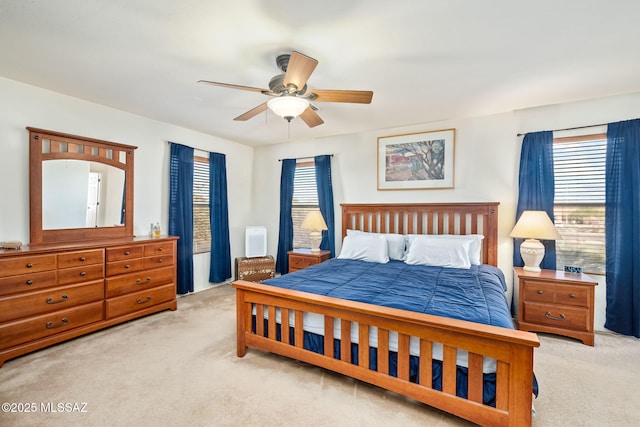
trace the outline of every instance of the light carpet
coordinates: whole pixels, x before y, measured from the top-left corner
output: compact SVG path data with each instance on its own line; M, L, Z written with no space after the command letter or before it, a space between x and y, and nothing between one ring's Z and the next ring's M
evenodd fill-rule
M235 293L232 287L224 285L178 299L178 311L159 313L7 361L0 370L0 402L16 403L12 409L32 409L28 413L0 412L0 426L293 426L470 426L468 422L394 393L306 364L252 349L244 358L237 358L235 350ZM640 340L613 334L597 334L595 347L586 346L575 340L540 334L541 346L535 353L535 371L542 391L534 403L537 411L533 426L640 426L640 368Z

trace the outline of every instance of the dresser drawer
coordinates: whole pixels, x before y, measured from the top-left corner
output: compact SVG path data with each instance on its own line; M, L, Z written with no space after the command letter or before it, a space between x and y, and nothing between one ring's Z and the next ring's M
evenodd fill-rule
M0 296L14 293L37 290L43 288L52 287L57 285L57 274L55 270L49 271L13 276L0 278Z
M160 243L146 244L144 246L144 257L151 257L161 255L173 255L173 242L158 242Z
M138 258L134 259L115 262L111 262L107 263L106 270L106 276L108 277L128 273L140 271L144 269L144 262L143 258Z
M532 323L565 329L579 331L591 331L589 323L590 318L588 309L584 308L550 305L546 305L526 302L524 304L524 322Z
M96 264L94 265L89 265L81 267L58 270L58 281L59 285L71 284L90 281L104 278L104 271L103 264Z
M4 260L0 260L0 273L3 277L42 271L55 270L57 265L56 255L41 255L39 256L27 256L8 259Z
M18 321L7 323L0 325L0 348L6 348L36 340L85 325L103 320L103 301L100 301L88 304Z
M58 268L65 268L80 267L85 265L100 264L104 264L104 254L102 249L97 250L83 251L63 253L58 255Z
M146 271L138 273L128 274L106 279L106 297L110 298L134 292L169 283L173 283L174 279L174 267L168 267Z
M318 263L317 260L309 257L300 256L294 255L289 255L289 269L303 269L310 266Z
M149 269L161 267L166 266L173 266L173 256L169 254L165 254L167 255L163 255L151 257L144 257L144 268Z
M55 311L104 299L104 289L103 280L90 283L78 285L49 289L10 296L0 299L0 322L4 322Z
M143 255L143 245L136 245L134 246L126 246L110 248L106 248L106 261L108 262L126 260L137 258L141 258Z
M106 318L109 319L135 312L144 309L151 307L155 305L175 299L175 288L174 284L168 284L134 293L106 300Z

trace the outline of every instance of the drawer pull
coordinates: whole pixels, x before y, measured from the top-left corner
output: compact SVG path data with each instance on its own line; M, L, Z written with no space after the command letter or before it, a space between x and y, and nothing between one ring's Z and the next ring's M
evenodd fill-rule
M124 254L126 256L130 255L130 252L129 251L125 251Z
M553 320L563 320L565 319L565 315L561 313L559 317L555 317L551 315L551 312L546 312L545 315L546 318Z
M161 252L163 251L163 248L161 247L157 249L160 253Z
M81 273L80 271L80 276L82 277L86 276L86 272L82 271Z
M146 284L152 281L151 277L147 277L145 281L143 283L142 279L138 278L136 281L137 284Z
M137 298L136 302L138 303L136 304L142 304L150 302L152 298L151 296L147 296L145 300L141 299L142 298Z
M33 280L30 279L26 281L26 285L30 286L31 285L34 283Z
M158 262L159 263L163 263L163 259L158 259L157 263Z
M130 265L125 265L124 267L125 269L129 269L130 267Z
M575 298L575 294L573 293L568 296L573 299Z
M49 320L46 324L46 328L49 329L54 329L59 327L64 326L68 323L68 319L66 317L61 319L61 323L55 324L54 324L50 321Z
M83 262L86 261L86 258L84 257L81 257L80 256L79 261Z
M543 291L541 290L537 290L537 294L543 294Z
M26 266L28 268L32 268L33 266L33 264L31 263L27 263Z
M56 304L64 302L68 300L68 296L67 294L63 294L60 300L54 301L53 298L49 297L46 299L46 303L49 304Z

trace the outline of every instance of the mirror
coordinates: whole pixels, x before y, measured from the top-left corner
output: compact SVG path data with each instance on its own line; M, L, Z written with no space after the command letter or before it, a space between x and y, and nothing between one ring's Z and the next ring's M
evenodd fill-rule
M97 162L93 162L81 160L49 160L42 163L42 230L49 230L69 228L80 228L122 226L124 221L124 177L124 170Z
M133 226L133 154L136 147L56 132L27 128L30 133L30 160L31 244L65 242L69 241L104 238L132 237Z

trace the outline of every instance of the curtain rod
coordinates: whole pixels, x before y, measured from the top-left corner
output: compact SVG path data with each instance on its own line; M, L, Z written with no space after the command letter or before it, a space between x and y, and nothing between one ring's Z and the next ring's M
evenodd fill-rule
M294 158L295 160L299 160L314 159L315 156L306 156L308 157L304 157ZM327 154L332 157L335 155L333 154ZM286 159L278 159L278 161L282 161Z
M570 128L557 129L551 130L554 132L561 131L565 131L582 129L594 127L603 126L607 125L607 123L602 123L604 124L599 124L583 126L572 127ZM522 133L518 133L517 135L518 137L521 136L526 135Z

